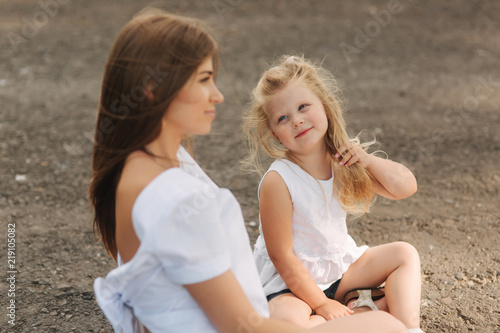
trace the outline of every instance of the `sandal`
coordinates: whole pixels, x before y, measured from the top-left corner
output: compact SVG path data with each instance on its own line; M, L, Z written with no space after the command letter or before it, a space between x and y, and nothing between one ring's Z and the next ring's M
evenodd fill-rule
M373 301L383 298L385 294L382 288L362 288L360 289L355 289L350 291L345 294L344 299L344 305L348 306L352 311L352 309L365 306L370 308L374 311L378 309ZM357 299L357 300L349 304L353 299Z

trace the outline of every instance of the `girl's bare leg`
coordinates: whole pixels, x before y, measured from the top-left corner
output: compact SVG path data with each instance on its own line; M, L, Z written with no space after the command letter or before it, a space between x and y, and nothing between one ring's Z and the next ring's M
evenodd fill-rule
M309 305L291 293L285 293L274 298L269 302L270 318L286 321L307 328L312 328L327 321L322 317L317 315L312 315L312 311Z
M380 311L370 311L370 312L353 315L332 320L326 323L316 327L310 331L318 333L336 332L363 333L407 333L408 331L405 325L386 312Z
M338 301L342 301L344 294L352 289L366 287L376 287L380 285L385 281L385 297L388 310L394 317L398 319L409 328L416 328L420 327L420 310L421 288L420 262L417 250L410 244L403 242L395 242L374 247L369 249L353 264L349 268L343 277L340 284L335 297Z

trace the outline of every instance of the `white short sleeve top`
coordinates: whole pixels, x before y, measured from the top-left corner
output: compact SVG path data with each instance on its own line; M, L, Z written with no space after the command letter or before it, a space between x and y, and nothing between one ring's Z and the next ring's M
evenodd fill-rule
M269 317L269 311L254 262L240 207L230 190L218 188L184 150L180 147L181 167L168 169L157 177L140 193L133 207L132 216L134 227L141 244L135 256L128 262L111 271L106 277L96 279L94 287L98 303L116 331L133 332L134 317L152 332L218 332L198 305L183 286L212 279L231 269L257 312L264 317Z

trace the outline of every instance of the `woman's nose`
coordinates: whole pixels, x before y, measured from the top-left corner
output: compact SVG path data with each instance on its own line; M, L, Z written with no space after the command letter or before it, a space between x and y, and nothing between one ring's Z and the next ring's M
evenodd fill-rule
M222 93L220 91L215 84L214 84L212 92L210 96L211 102L215 104L219 104L223 102L224 101L224 97Z

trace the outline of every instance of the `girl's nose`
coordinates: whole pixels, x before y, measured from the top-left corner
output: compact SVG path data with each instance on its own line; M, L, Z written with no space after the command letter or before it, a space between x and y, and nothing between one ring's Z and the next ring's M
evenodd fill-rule
M294 120L293 124L294 128L295 128L304 123L304 120L300 117L295 117Z

